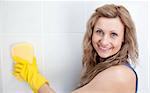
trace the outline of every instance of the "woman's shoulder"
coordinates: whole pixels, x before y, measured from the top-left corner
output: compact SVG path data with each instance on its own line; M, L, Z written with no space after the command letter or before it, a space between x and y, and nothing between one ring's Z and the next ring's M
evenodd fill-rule
M114 77L112 76L117 77L116 78L122 77L122 79L126 79L124 80L129 79L131 79L128 77L135 77L135 73L134 72L129 66L125 65L115 65L117 66L112 66L110 67L98 74L99 77L99 75L106 76L104 75L108 76L106 75ZM115 76L120 76L118 77Z
M128 93L129 91L135 91L136 78L135 74L131 68L125 65L115 65L117 66L112 66L103 71L95 76L96 77L92 80L91 84L93 81L93 84L95 84L97 88L100 87L98 88L107 89L105 90L109 89L113 91L120 92L118 91L122 92L120 91L126 91L126 93ZM133 92L130 92L131 93Z
M121 65L116 65L118 66L114 66L110 67L96 75L88 84L77 90L72 93L135 93L136 81L136 77L134 73L131 68L127 67L129 66Z

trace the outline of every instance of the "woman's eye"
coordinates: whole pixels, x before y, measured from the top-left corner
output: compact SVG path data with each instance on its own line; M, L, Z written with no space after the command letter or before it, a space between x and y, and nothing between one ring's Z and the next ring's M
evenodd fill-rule
M111 33L112 38L113 37L118 36L118 34L116 33Z
M96 30L96 33L101 34L103 34L103 31L101 30Z

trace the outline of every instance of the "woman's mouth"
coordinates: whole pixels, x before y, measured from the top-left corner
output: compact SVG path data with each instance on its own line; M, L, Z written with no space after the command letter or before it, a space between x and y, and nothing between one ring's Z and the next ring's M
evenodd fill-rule
M106 47L99 47L97 48L101 51L105 51L103 52L110 50L110 48Z

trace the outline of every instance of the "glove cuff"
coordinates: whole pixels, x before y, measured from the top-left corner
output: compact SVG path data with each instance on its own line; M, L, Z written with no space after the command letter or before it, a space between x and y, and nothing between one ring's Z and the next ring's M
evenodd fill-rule
M49 85L48 81L45 77L38 73L39 74L35 75L35 78L33 78L37 80L33 80L32 84L30 84L31 87L33 91L36 91L36 93L39 93L37 92L40 88L41 87L43 87L41 86L45 84L45 83Z

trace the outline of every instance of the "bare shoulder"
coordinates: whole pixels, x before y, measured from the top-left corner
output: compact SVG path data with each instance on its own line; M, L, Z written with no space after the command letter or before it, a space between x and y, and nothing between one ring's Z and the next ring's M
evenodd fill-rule
M129 81L132 80L136 77L134 71L130 68L124 65L116 65L118 66L113 66L109 68L108 68L100 73L96 76L96 79L105 78L106 80L106 77L112 77L116 78L117 81L123 81L121 82L125 81Z
M78 93L85 93L81 91L92 91L89 93L135 93L136 82L136 78L135 74L132 69L124 65L116 65L118 66L113 66L109 68L108 68L105 70L96 75L91 82L84 86L83 88L79 89L80 92Z
M109 90L111 90L117 93L120 93L118 92L122 93L123 90L126 93L135 93L136 78L135 74L132 69L124 65L116 65L118 66L113 66L105 70L100 73L95 77L91 83L93 82L94 84L95 82L96 87L97 87L108 90L108 86L109 86Z

